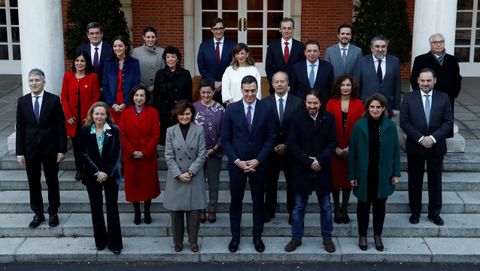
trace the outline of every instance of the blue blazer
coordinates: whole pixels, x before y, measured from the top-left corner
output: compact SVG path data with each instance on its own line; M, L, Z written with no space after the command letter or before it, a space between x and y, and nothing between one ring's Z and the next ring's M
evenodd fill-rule
M320 92L321 98L321 103L326 105L331 96L331 91L333 79L334 77L333 72L333 68L331 64L323 60L319 60L319 66L317 72L316 78L313 89L315 89ZM306 61L299 61L294 65L293 75L290 80L290 84L291 88L290 93L302 99L303 100L306 92L311 89L310 84L308 78L308 74Z
M277 39L272 41L271 41L267 49L266 59L265 64L265 69L266 73L270 86L270 94L275 93L271 82L274 74L279 71L283 71L287 73L290 79L292 77L292 73L295 65L298 61L305 60L304 47L303 43L292 38L292 49L291 47L288 63L286 64L284 60L282 48L283 39Z
M222 147L229 159L229 164L233 164L237 159L244 160L256 159L260 161L260 166L266 165L269 154L274 147L276 133L276 127L275 116L268 106L263 102L257 99L252 124L251 130L249 130L244 110L243 99L228 106L224 114L221 127L221 139Z
M325 53L324 60L332 64L334 71L334 77L335 79L344 74L348 74L353 76L354 68L356 67L357 63L362 56L362 50L358 47L350 43L349 46L347 56L344 64L341 54L341 51L338 43L337 43L327 48Z
M103 40L102 44L99 62L99 69L96 71L94 71L98 74L98 78L103 78L103 70L104 62L111 57L113 53L111 44ZM85 44L81 44L76 48L76 52L77 54L82 51L86 52L89 57L90 55L90 59L92 59L90 47L90 43L83 43ZM93 62L92 60L92 64L93 66Z
M104 66L103 76L102 83L102 92L106 103L110 106L114 105L116 100L117 84L117 76L119 65L117 60L113 57L106 60ZM130 101L129 97L131 91L133 87L141 82L139 61L137 59L132 57L128 57L124 62L123 67L123 84L124 104L129 105Z
M224 38L224 42L220 62L218 64L216 58L215 45L212 37L210 39L202 43L199 48L197 59L198 68L201 75L204 79L208 79L212 81L221 81L226 68L229 66L232 59L232 53L236 43L231 40Z
M386 71L382 83L379 82L374 65L372 54L369 54L364 56L360 59L354 72L354 77L358 84L359 88L360 98L364 101L373 94L380 93L386 97L388 102L388 110L390 117L392 113L392 109L399 110L400 108L400 94L401 86L400 65L399 60L397 57L390 55L386 55Z
M438 155L443 155L447 152L446 142L446 138L453 126L453 117L448 94L437 90L433 90L433 97L431 97L431 109L429 125L427 126L425 113L420 90L416 90L405 94L402 103L400 113L400 126L407 135L406 146L406 150L407 154L414 154L422 155L428 153ZM432 135L437 142L429 149L425 149L418 141L422 136Z

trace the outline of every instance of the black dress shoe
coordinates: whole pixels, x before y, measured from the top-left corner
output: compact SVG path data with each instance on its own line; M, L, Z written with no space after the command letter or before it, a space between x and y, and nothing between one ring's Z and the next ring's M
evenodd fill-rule
M365 236L360 236L359 239L359 248L364 251L366 251L368 248L367 241L367 237Z
M271 221L271 220L274 216L275 215L271 216L273 215L266 213L268 214L265 214L264 222L267 223Z
M259 252L263 252L265 250L265 246L261 238L261 236L257 236L253 237L253 243L256 251Z
M107 244L106 242L104 245L96 246L97 251L102 251L106 248Z
M33 229L38 227L41 223L45 221L45 216L42 214L36 214L33 218L29 225L29 228Z
M49 226L51 227L55 227L59 225L59 221L58 216L57 214L51 214L49 217Z
M112 253L117 255L121 254L121 249L111 249Z
M420 215L418 214L411 214L410 218L409 219L410 223L413 224L417 224L419 223L419 219Z
M296 248L302 245L302 241L301 240L293 239L285 246L284 250L287 252L291 252L295 250L296 250Z
M376 250L381 252L384 251L384 246L380 235L374 235L374 239Z
M438 215L434 216L436 215L428 215L428 219L432 221L435 224L439 226L443 226L444 224L444 222L442 218Z
M82 179L83 175L81 171L77 171L75 175L75 179L76 181L80 181Z
M229 244L228 248L231 253L232 251L232 253L237 251L239 246L240 241L240 237L238 236L233 236Z

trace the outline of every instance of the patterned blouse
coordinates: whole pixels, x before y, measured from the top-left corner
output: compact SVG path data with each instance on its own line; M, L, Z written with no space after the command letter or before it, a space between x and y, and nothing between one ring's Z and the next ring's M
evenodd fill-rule
M195 119L195 123L199 125L203 126L205 134L206 140L206 150L212 149L216 145L220 146L220 127L223 115L225 108L219 103L214 101L213 105L209 106L206 106L201 103L201 101L194 102L194 107L196 112ZM223 154L221 151L217 151L214 156L219 158L223 156Z

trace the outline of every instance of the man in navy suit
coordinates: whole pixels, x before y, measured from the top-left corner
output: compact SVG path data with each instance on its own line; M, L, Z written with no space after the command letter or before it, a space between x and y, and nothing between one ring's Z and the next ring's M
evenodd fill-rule
M400 104L400 91L401 87L400 66L399 60L397 57L387 54L389 41L386 37L380 35L375 37L371 41L371 54L363 56L358 62L354 72L354 77L358 84L360 91L360 98L364 101L369 97L378 92L386 97L388 102L388 112L390 117L398 115Z
M330 100L332 83L334 74L332 65L326 61L319 59L320 53L320 48L319 43L315 40L308 40L305 45L305 49L304 53L306 57L307 61L300 61L295 64L291 80L291 94L295 95L303 100L305 94L308 90L315 89L319 92L323 104L327 104L329 98Z
M222 119L221 136L222 146L228 157L228 165L230 180L230 193L231 197L230 212L230 226L232 237L228 247L230 252L237 252L240 241L240 228L242 212L242 204L246 183L249 182L253 207L253 224L252 231L254 248L259 252L263 252L265 248L261 238L264 222L264 188L268 157L274 147L276 131L275 115L264 102L256 99L258 88L258 83L254 76L245 76L241 82L241 88L243 99L228 106Z
M86 33L89 43L85 43L80 45L75 49L77 54L83 51L87 53L91 58L92 63L94 72L98 75L99 80L102 80L103 67L104 61L112 56L112 46L110 43L103 41L103 31L101 25L97 22L90 22L86 28Z
M428 210L428 218L434 223L439 226L444 224L443 220L440 216L442 204L442 165L444 156L447 150L446 143L446 137L453 125L453 118L449 98L446 93L433 89L436 82L435 72L429 68L424 68L419 73L417 81L420 89L406 94L403 100L400 113L400 126L407 135L406 148L408 167L408 183L409 201L411 213L409 220L412 224L417 224L419 221L422 203L422 189L425 161L427 164L428 190L429 197Z
M267 51L265 65L266 74L270 85L270 95L275 92L272 81L272 78L275 73L279 71L283 71L287 73L290 79L292 75L294 65L299 61L305 59L303 44L299 41L292 38L294 31L294 20L285 16L280 22L279 32L281 33L282 37L281 39L277 39L270 42Z
M197 59L198 68L200 73L203 78L214 82L215 92L213 99L222 104L221 91L221 83L223 74L228 66L229 66L232 59L232 53L235 46L235 42L224 37L225 27L221 18L216 18L212 20L210 27L214 37L202 43L199 48Z
M358 60L362 57L362 50L358 47L350 43L352 35L352 27L348 24L341 24L337 29L337 37L339 42L327 48L325 52L324 60L332 64L334 72L334 79L335 79L344 74L348 74L353 76L353 71L356 65Z
M32 69L28 75L28 83L32 93L23 96L18 99L16 118L16 153L18 163L26 167L30 198L30 206L35 215L29 226L31 228L36 228L45 220L41 184L41 166L43 165L44 173L48 189L48 197L49 205L48 209L49 217L49 227L56 227L59 223L57 212L60 205L59 184L58 179L59 163L64 160L64 155L67 150L67 142L65 122L63 111L59 97L44 90L45 82L45 76L42 70L36 69Z
M291 155L288 151L286 139L288 138L290 123L294 114L302 109L303 104L301 99L288 93L289 78L286 72L279 71L274 74L272 78L272 82L275 93L263 99L266 104L275 115L275 121L277 125L277 132L275 144L270 154L265 190L265 222L269 222L275 215L277 204L277 195L278 181L280 170L283 170L287 187L287 208L289 215L288 221L290 225L292 220L291 216L294 202L294 194L292 188L292 159Z

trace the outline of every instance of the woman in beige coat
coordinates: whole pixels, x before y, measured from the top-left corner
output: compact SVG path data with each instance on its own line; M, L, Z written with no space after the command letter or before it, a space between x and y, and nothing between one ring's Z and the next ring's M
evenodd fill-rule
M180 252L183 248L184 224L184 216L186 216L188 237L190 247L193 252L198 252L199 248L197 242L200 223L200 214L202 209L206 208L206 192L205 180L203 172L203 167L206 155L205 138L203 128L193 122L193 117L195 110L191 102L184 100L180 100L172 110L172 115L177 118L178 123L168 128L166 133L165 156L168 169L165 191L164 207L170 211L172 224L172 232L175 250L176 252Z

